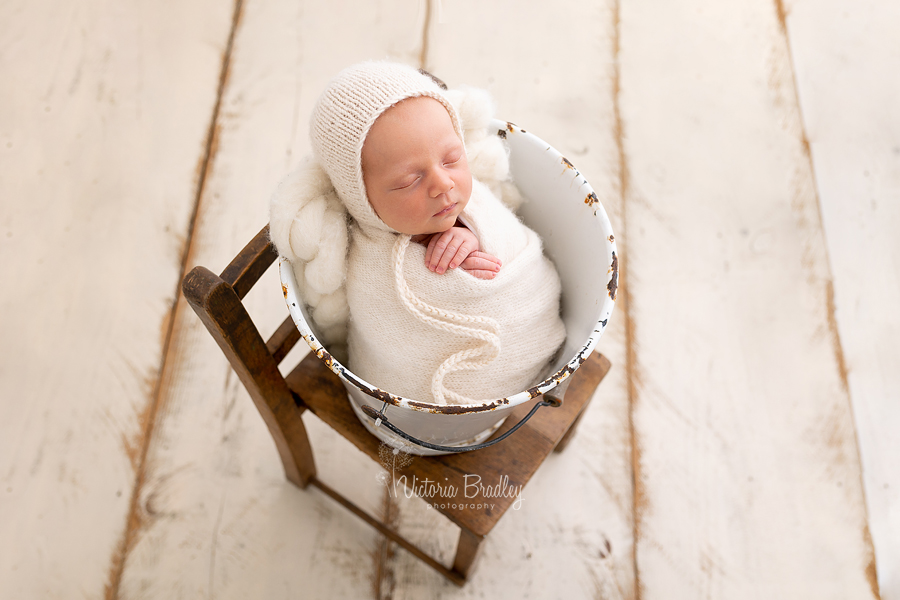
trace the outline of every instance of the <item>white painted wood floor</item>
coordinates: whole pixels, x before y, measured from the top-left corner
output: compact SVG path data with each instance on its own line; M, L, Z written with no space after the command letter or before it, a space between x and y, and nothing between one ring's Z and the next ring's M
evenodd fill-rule
M195 2L6 0L0 8L0 599L342 598L877 598L900 600L900 263L900 45L900 3L871 0L497 1L421 0ZM177 292L182 274L198 263L218 271L266 221L268 195L307 150L307 120L314 99L331 75L358 60L383 56L425 66L447 81L488 87L497 99L501 115L551 141L588 177L611 216L622 253L622 294L600 349L614 362L571 446L546 464L486 541L473 579L459 590L402 551L385 547L378 535L315 490L301 491L287 483L265 426L211 339ZM399 509L398 527L425 547L451 557L455 531L414 499L390 506L376 466L312 418L308 421L321 474L373 514ZM248 299L257 318L271 328L286 314L273 270Z

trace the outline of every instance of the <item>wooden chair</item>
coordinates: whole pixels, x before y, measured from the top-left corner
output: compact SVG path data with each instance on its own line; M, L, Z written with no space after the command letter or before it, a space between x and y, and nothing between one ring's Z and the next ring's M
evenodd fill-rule
M265 342L242 304L242 299L277 257L265 226L218 276L202 266L195 267L183 280L183 291L188 301L213 336L252 397L275 442L288 480L301 488L316 487L459 586L464 584L476 557L479 546L516 498L492 497L482 509L455 507L477 503L464 495L466 475L479 475L482 482L495 483L505 477L509 486L524 486L552 451L561 451L567 444L594 391L610 367L608 359L595 353L576 371L560 408L544 408L508 439L482 450L435 457L415 457L393 474L396 481L406 475L405 482L429 480L445 482L444 491L452 484L459 491L458 498L423 498L461 529L455 560L449 568L428 555L376 518L372 517L318 478L311 447L301 415L307 409L377 462L381 442L365 430L352 411L345 390L339 380L312 352L285 378L277 367L301 336L290 315ZM511 415L495 435L501 435L520 419L534 403L526 403Z

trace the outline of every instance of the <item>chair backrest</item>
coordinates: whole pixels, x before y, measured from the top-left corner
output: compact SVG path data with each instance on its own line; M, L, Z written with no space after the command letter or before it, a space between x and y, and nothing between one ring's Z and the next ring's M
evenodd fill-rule
M218 276L202 266L197 266L184 277L182 287L185 297L218 344L249 393L272 435L285 468L286 478L302 487L315 475L311 451L300 416L305 407L301 399L292 392L278 369L278 365L300 338L300 333L289 315L266 342L263 338L242 303L244 297L277 258L277 253L269 238L267 225L247 245Z

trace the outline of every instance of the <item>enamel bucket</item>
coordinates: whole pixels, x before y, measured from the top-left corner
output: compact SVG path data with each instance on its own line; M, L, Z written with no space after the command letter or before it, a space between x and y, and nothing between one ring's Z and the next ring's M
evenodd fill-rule
M562 285L561 311L567 337L551 375L527 389L508 397L470 405L438 405L427 403L427 399L404 398L378 388L363 380L329 354L319 341L310 324L289 262L283 259L279 266L286 301L292 318L311 349L341 380L347 389L352 408L366 428L385 443L413 454L432 455L445 452L413 446L365 415L361 407L366 405L383 412L394 426L423 441L446 446L467 446L480 443L493 433L516 406L528 402L562 384L589 356L607 326L615 301L618 282L618 262L615 241L608 216L590 185L569 160L540 138L510 123L494 119L489 128L504 139L509 148L511 176L526 200L518 212L525 224L541 236L545 251L557 269Z

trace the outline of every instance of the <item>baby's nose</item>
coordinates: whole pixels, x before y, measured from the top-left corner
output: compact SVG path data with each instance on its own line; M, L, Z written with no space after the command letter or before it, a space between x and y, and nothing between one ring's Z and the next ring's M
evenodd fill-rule
M431 197L437 197L448 192L453 189L454 183L451 177L443 169L438 169L432 178L431 193Z

